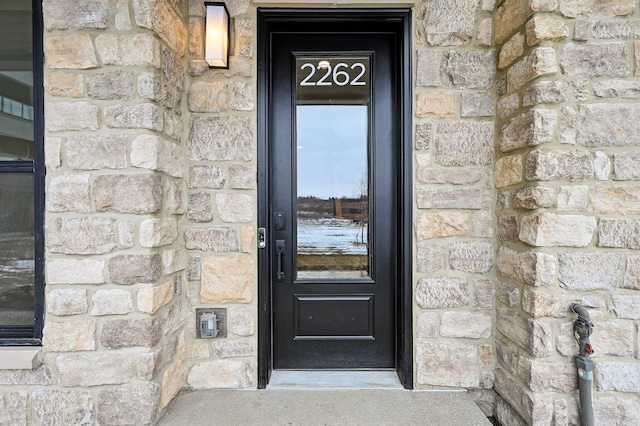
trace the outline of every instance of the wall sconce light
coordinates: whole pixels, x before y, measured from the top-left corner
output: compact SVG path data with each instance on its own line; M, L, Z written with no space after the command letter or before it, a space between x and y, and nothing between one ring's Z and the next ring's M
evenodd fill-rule
M206 9L205 32L205 58L211 68L228 68L229 56L229 45L230 41L229 30L229 14L225 4L217 2L205 2Z

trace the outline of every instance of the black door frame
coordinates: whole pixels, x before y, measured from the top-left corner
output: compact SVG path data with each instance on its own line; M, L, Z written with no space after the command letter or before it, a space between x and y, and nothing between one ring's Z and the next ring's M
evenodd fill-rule
M396 370L403 386L409 389L413 388L412 281L412 106L411 79L411 13L409 9L268 9L258 8L258 48L257 133L258 139L258 226L265 228L268 234L271 227L270 219L269 158L270 149L269 132L270 113L269 84L270 79L268 61L270 54L270 35L275 32L287 32L288 24L303 23L343 22L352 26L377 24L396 33L399 46L397 91L399 98L397 105L400 120L398 140L400 141L397 169L399 174L399 198L397 215L400 240L397 248L399 261L396 294ZM272 369L272 336L271 323L272 317L270 284L271 264L268 249L258 249L258 387L264 389L268 383Z

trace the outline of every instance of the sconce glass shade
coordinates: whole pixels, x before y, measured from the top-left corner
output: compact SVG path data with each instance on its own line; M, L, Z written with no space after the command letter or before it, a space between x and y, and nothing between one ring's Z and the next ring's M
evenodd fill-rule
M219 3L205 2L206 9L205 32L205 58L211 68L228 68L229 54L229 14L224 3Z

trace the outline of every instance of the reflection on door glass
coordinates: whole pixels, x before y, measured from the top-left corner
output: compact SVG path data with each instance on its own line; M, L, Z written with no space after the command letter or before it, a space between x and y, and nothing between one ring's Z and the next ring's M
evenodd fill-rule
M34 91L32 18L31 1L0 1L0 161L32 160L34 156Z
M297 109L297 266L298 278L355 278L368 276L369 217L368 158L368 122L367 105L299 105Z
M4 173L0 177L0 246L0 325L7 326L34 326L34 281L35 259L33 174Z

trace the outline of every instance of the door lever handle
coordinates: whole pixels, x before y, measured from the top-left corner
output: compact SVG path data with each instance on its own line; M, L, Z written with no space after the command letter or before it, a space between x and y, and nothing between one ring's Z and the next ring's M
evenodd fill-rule
M283 269L283 259L285 248L285 240L276 240L276 248L277 262L277 266L276 279L279 281L283 281L285 275Z

